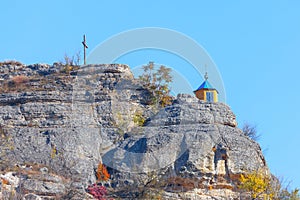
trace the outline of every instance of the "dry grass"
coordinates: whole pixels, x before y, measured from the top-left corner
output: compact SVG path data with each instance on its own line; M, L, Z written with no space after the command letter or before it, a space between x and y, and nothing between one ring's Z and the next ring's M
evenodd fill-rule
M23 75L18 75L20 76L16 76L11 79L11 80L16 86L20 86L18 85L23 84L29 82L29 78Z
M61 87L64 87L72 84L74 78L69 76L65 74L59 74L56 76L32 76L28 77L23 75L15 76L10 79L0 82L0 93L22 92L33 91L52 91L61 89Z
M6 60L8 61L0 62L0 66L6 65L10 65L21 66L23 65L21 62L12 60Z

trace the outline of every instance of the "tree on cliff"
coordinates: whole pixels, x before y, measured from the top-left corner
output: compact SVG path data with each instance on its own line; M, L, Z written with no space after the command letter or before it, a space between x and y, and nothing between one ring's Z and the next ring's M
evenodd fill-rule
M268 175L264 174L261 170L256 172L252 172L244 175L242 174L239 180L240 181L239 188L240 189L249 193L250 193L252 200L264 199L273 200L300 200L299 189L295 189L291 191L290 191L286 188L284 188L278 178Z
M139 78L142 82L143 86L148 89L151 94L151 104L154 105L158 105L162 107L164 107L171 104L172 98L170 94L170 83L172 82L171 69L166 67L162 65L157 69L155 69L154 62L149 62L149 64L144 66L143 67L144 72L143 73Z
M243 126L242 130L244 134L245 135L256 141L260 139L259 138L262 136L259 134L258 135L257 128L255 125L248 124L250 123L245 123Z

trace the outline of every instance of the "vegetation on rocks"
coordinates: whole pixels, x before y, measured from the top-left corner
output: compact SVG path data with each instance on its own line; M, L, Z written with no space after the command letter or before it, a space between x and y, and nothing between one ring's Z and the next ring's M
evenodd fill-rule
M94 184L90 186L87 189L88 193L90 193L95 199L100 200L107 200L107 198L105 196L107 195L107 191L106 187L105 187L101 185Z
M14 189L24 199L92 199L91 194L98 199L106 199L110 196L121 199L136 199L141 196L147 199L217 199L249 199L251 193L253 198L293 199L298 200L298 190L281 189L274 193L269 187L274 187L269 178L254 174L252 178L247 172L268 168L259 144L251 139L251 134L245 134L237 126L236 117L227 105L220 103L211 103L200 101L192 95L180 94L173 101L169 88L171 81L170 70L163 66L156 70L153 62L144 67L145 71L139 80L133 78L128 66L116 64L89 65L67 73L61 71L66 64L2 65L0 69L1 88L0 105L0 167L3 181L0 199L7 188L8 177L14 177L19 180ZM13 82L13 77L27 77L15 79L14 84L20 84L19 90L15 86L4 90L3 83ZM14 173L16 165L20 166L22 173ZM23 163L33 163L28 166ZM241 173L244 177L239 179Z
M79 50L75 55L70 56L67 54L64 55L64 59L62 63L63 65L68 66L79 66L80 64L81 58L81 54Z
M259 138L262 136L259 134L258 135L257 128L255 125L248 124L250 123L245 123L242 128L242 130L244 134L245 135L256 141L260 139Z
M252 198L255 199L261 198L268 199L273 199L275 195L275 192L272 187L271 181L271 177L269 175L263 174L265 173L258 171L260 172L254 172L244 175L242 174L240 178L240 183L239 188L248 192L250 192Z
M297 188L290 191L286 188L282 188L280 191L278 196L276 200L300 200L299 188L298 190Z
M292 190L288 190L288 189L283 187L282 183L279 182L279 179L271 175L266 174L261 171L256 171L243 175L243 173L240 177L240 179L239 190L249 192L253 200L259 199L274 200L300 200L299 190L297 188Z
M110 177L110 175L107 170L106 166L100 162L96 171L97 183L93 184L89 186L88 185L87 192L90 193L95 199L100 200L107 200L106 195L107 197L108 192L106 187L102 184L108 181Z
M101 182L102 181L108 181L110 177L110 175L107 170L107 169L104 164L100 163L99 162L96 174L97 178L97 180Z
M157 106L164 107L171 104L172 102L172 97L170 94L170 84L172 81L172 76L170 75L171 69L166 67L162 65L157 69L155 67L154 62L149 62L149 64L144 66L143 67L144 73L139 77L142 82L143 86L149 90L151 94L151 104Z
M24 64L18 61L12 60L8 60L6 61L0 62L0 66L6 65L17 66L21 66Z
M143 126L145 124L146 118L144 117L142 112L136 111L134 114L133 118L133 122L139 126Z

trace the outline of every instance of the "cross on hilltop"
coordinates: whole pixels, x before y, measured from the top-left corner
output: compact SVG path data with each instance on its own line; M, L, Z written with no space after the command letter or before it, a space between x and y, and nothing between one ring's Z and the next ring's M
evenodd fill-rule
M84 50L84 65L86 65L86 50L88 47L86 43L86 37L84 33L83 37L83 41L82 42Z

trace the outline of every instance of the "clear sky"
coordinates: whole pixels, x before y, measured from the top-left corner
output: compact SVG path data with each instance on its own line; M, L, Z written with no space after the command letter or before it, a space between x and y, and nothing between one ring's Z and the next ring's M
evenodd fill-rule
M0 61L13 59L28 64L41 62L46 63L51 63L62 60L65 53L71 55L82 49L82 35L86 33L90 53L96 46L111 36L127 30L146 27L158 27L171 29L182 33L192 38L202 46L209 54L216 64L221 74L226 91L227 103L235 113L240 126L245 122L257 125L258 132L263 136L259 140L271 170L276 176L282 177L292 182L291 187L300 187L300 162L299 158L300 138L299 130L300 118L300 11L300 1L295 0L237 1L204 1L200 0L182 1L174 0L170 1L112 0L108 1L98 0L81 1L77 0L53 0L49 1L33 0L9 0L1 1L0 24ZM130 55L119 60L131 66L146 63L150 60L172 66L175 58L162 54L158 61L153 59L150 53L145 50L144 54L140 51L137 57ZM195 80L191 86L196 90Z

